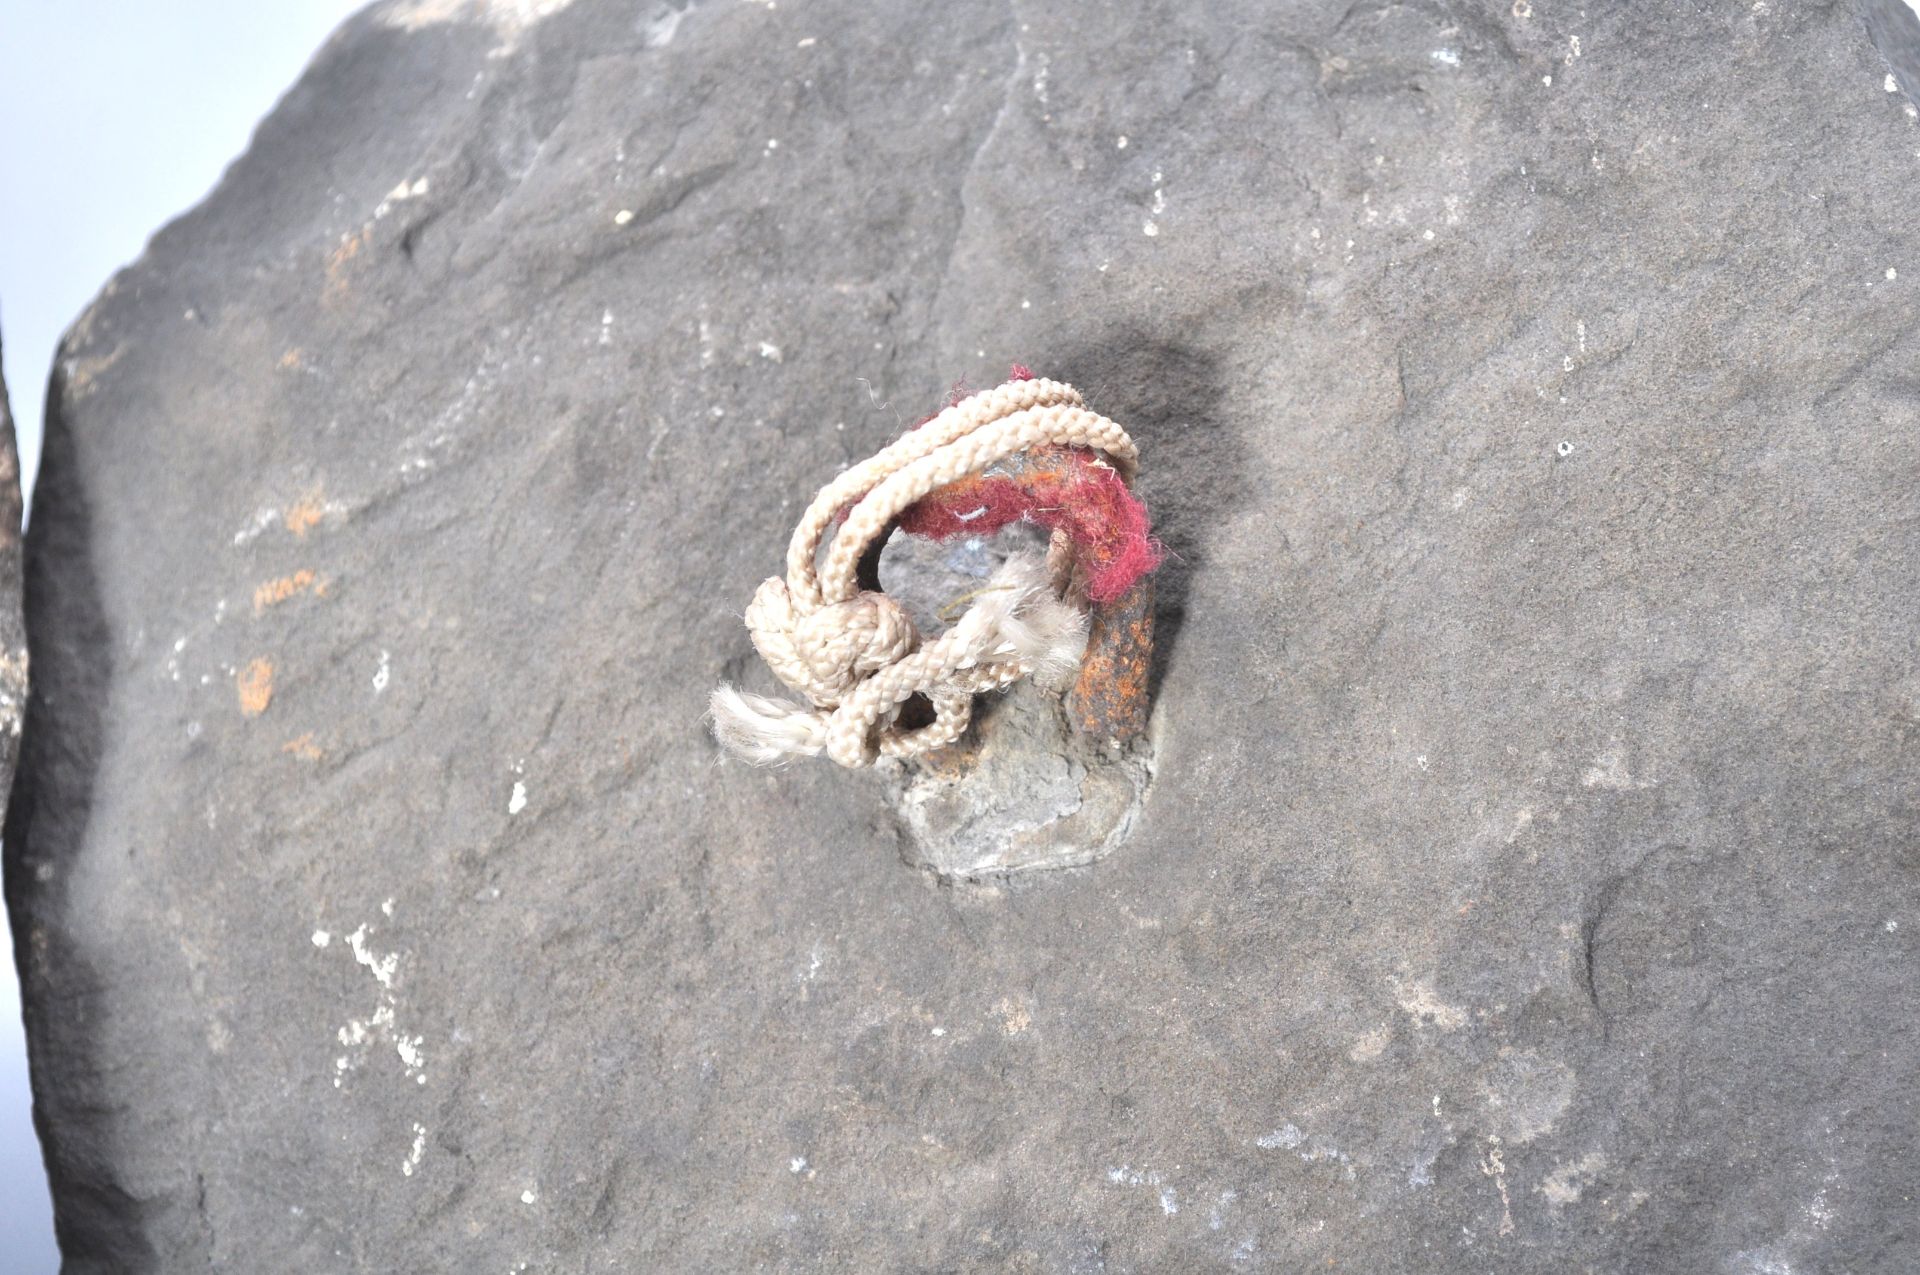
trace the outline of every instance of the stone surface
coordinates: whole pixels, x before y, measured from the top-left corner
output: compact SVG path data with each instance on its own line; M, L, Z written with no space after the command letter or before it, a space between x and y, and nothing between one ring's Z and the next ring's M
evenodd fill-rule
M6 863L62 1239L72 1270L832 1270L1897 1271L1915 1267L1920 772L1917 128L1857 12L1843 5L1057 4L574 4L376 9L331 41L204 206L166 229L77 325L62 353L28 558L37 674ZM1178 559L1162 575L1154 784L1129 842L1093 867L950 887L909 866L883 777L812 766L760 772L719 761L699 719L712 683L755 676L739 613L814 487L968 380L983 384L1015 359L1074 382L1143 441L1146 494Z
M22 506L19 460L4 373L0 371L0 792L9 787L18 755L27 702L29 664L22 612L23 575Z

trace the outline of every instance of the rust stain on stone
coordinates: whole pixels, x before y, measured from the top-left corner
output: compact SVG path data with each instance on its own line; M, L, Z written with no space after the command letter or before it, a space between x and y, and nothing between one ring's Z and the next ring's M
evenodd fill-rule
M304 538L308 531L321 522L326 512L322 490L317 488L285 511L283 518L286 529L297 537Z
M274 686L274 667L268 659L261 657L251 661L237 676L236 687L241 711L244 716L255 717L265 712L271 702Z
M1153 591L1151 577L1144 578L1114 605L1094 611L1088 647L1077 680L1067 696L1067 709L1076 730L1101 743L1123 744L1141 735L1146 728L1150 706L1148 687L1153 645Z
M358 232L344 237L339 247L329 256L326 267L327 280L323 293L323 301L331 304L343 301L348 291L347 266L360 252L370 237L371 227L366 227Z
M319 761L323 756L323 750L316 744L314 732L307 732L282 744L282 752L306 761Z
M329 584L310 569L302 569L292 574L262 583L254 590L253 601L255 614L260 615L270 608L301 594L309 593L324 598Z

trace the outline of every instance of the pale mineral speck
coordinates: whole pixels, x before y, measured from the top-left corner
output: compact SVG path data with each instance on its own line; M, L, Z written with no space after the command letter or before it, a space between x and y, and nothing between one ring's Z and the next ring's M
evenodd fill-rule
M1891 72L1884 77L1883 86L1884 91L1890 94L1898 92L1899 88L1896 78Z
M613 221L616 226L624 226L630 223L633 219L635 214L631 209L621 209L616 212L613 217Z
M1148 237L1157 237L1159 233L1159 227L1155 221L1149 219L1143 223L1142 232Z
M511 816L521 812L527 804L528 798L524 782L516 782L513 786L508 805L508 812Z
M1898 277L1897 269L1893 267L1888 267L1885 272L1884 276L1887 281L1895 281Z
M775 363L783 363L783 352L780 346L774 343L762 340L758 345L758 351L761 357Z
M390 680L390 655L388 651L383 649L380 653L378 666L371 680L372 687L376 695L382 693L388 685Z
M310 939L314 947L323 949L329 946L332 940L331 934L323 929L313 931Z
M538 1198L537 1190L533 1188L527 1188L520 1194L520 1199L523 1204L530 1205L534 1204Z
M790 1173L797 1174L802 1173L807 1167L808 1163L805 1157L797 1156L790 1159L788 1166Z

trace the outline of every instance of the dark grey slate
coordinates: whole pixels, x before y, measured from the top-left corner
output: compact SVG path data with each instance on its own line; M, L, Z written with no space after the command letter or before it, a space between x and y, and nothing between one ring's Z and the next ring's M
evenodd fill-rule
M1919 1118L1920 428L1920 131L1855 9L1776 3L785 3L428 3L362 14L326 47L205 205L166 229L81 320L62 351L28 556L35 694L6 862L62 1242L73 1271L1101 1270L1878 1272L1916 1269ZM712 683L760 675L738 617L813 488L968 381L990 383L1015 359L1074 382L1143 441L1146 494L1177 557L1163 575L1154 781L1130 840L1098 865L969 887L908 867L885 777L812 765L765 773L720 761L699 720Z

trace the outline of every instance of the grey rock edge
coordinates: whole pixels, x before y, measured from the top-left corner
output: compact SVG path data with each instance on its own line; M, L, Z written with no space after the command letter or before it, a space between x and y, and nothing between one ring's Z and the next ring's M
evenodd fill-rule
M28 697L29 671L28 645L22 612L23 581L22 504L19 458L3 368L0 371L0 793L10 788L19 751Z
M362 14L327 45L204 206L165 229L74 328L59 360L27 577L36 684L6 850L38 1100L70 1270L836 1270L1899 1271L1917 1267L1920 707L1914 604L1920 585L1920 231L1911 210L1920 131L1855 12L1842 5L1268 4L622 4L407 5ZM719 761L699 719L710 686L757 676L739 613L815 487L943 397L1018 360L1077 384L1143 441L1146 495L1177 558L1163 578L1154 782L1128 842L1096 866L956 888L900 862L908 838L879 778L811 765L764 773Z

